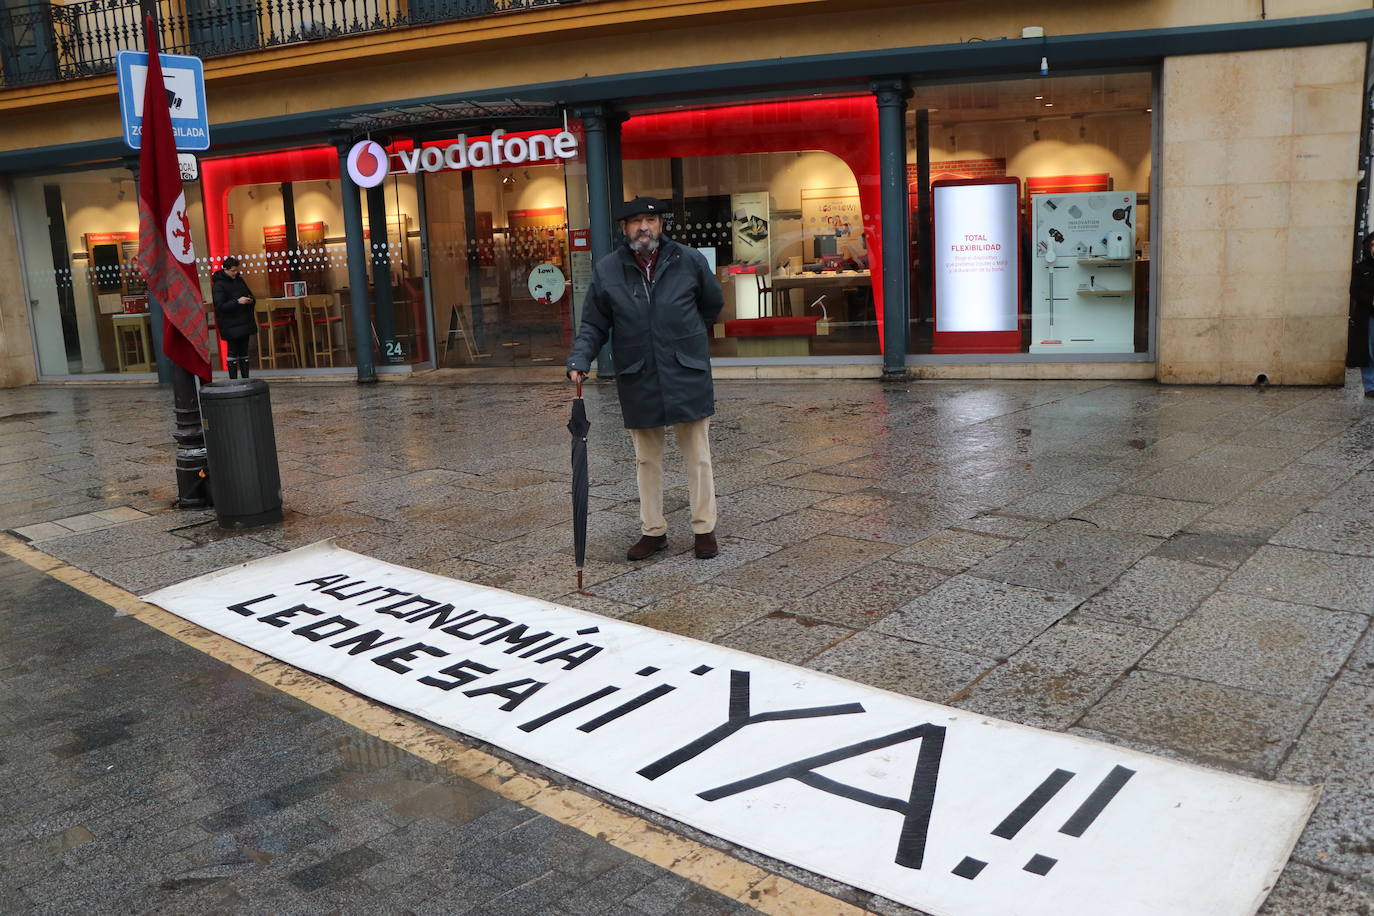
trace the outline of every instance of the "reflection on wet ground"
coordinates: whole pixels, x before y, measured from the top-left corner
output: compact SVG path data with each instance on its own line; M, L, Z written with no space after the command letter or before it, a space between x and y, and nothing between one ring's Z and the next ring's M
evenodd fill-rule
M1171 387L1136 382L719 382L712 436L720 511L721 556L705 563L691 558L684 481L674 452L668 460L669 549L642 566L625 562L624 549L639 535L633 460L611 385L590 385L590 531L585 593L575 591L568 504L567 386L558 385L400 384L275 384L272 391L287 516L281 525L224 533L208 513L172 512L171 394L149 387L38 387L8 391L0 417L0 526L16 529L128 506L147 516L91 531L40 531L34 546L136 593L327 537L372 556L694 636L985 714L1115 742L1256 776L1328 785L1322 801L1265 913L1354 912L1371 902L1374 857L1361 840L1374 826L1374 756L1365 725L1374 713L1374 409L1353 383L1336 389ZM330 764L220 798L185 822L315 810L317 797L356 803L362 786L394 821L418 811L450 832L498 815L479 800L423 794L398 760L374 769L399 774L373 782L346 767L353 754L371 761L365 746L322 749ZM30 720L26 728L59 730L48 753L77 761L128 745L145 707L108 707L101 716ZM0 645L6 678L36 676L35 659L93 652L81 628L58 627L24 654ZM101 644L103 677L124 678L161 657L145 645L122 656ZM71 845L64 857L99 844L62 831L91 824L78 817L25 840ZM287 844L344 855L307 823ZM381 867L360 855L336 866L353 874ZM284 719L293 736L338 726ZM220 761L224 742L207 742L211 760ZM77 682L49 688L70 700ZM234 691L208 679L210 695Z

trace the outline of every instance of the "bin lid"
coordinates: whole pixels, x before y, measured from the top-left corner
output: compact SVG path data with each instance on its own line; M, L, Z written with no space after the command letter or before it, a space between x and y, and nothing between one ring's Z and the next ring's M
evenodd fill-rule
M200 390L200 400L228 399L248 397L267 393L268 385L264 380L256 378L246 379L222 379L202 386Z

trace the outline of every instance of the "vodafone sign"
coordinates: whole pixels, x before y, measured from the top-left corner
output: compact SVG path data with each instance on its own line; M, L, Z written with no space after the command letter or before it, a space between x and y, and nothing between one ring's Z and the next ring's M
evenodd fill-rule
M389 174L414 174L421 171L466 170L512 165L548 164L575 158L578 153L577 137L568 130L523 132L512 134L498 128L488 137L470 138L462 134L453 142L430 142L418 147L397 150L391 154L373 140L360 141L350 150L347 161L350 177L361 187L374 187Z

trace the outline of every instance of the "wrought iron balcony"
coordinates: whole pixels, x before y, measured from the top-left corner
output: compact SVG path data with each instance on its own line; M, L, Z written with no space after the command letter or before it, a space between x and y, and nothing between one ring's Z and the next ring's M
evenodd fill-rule
M160 0L159 9L162 52L212 57L342 36L440 22L516 13L580 0ZM46 2L0 8L0 86L13 86L70 79L113 71L118 50L142 50L142 7L139 0L77 0L65 3Z

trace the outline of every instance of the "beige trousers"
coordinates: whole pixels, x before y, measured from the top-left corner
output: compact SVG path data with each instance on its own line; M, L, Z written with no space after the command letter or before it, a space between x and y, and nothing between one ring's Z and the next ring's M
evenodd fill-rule
M710 533L716 528L717 512L709 438L709 417L699 420L673 425L674 435L685 462L688 481L692 531L696 534ZM667 525L663 510L663 457L665 438L665 427L630 429L636 453L638 490L640 498L642 534L652 536L666 535Z

